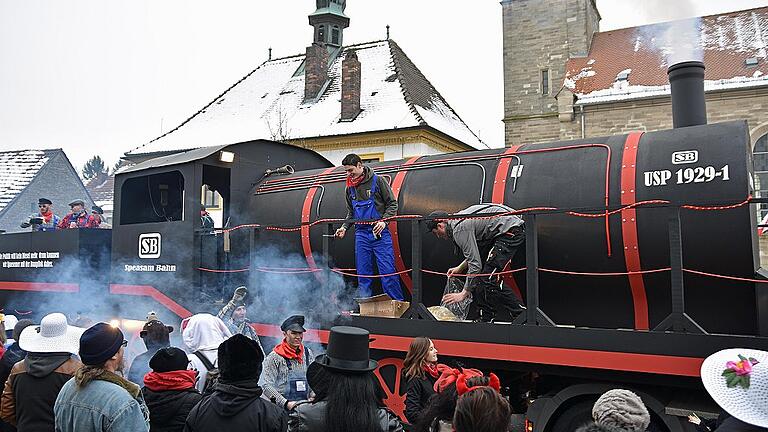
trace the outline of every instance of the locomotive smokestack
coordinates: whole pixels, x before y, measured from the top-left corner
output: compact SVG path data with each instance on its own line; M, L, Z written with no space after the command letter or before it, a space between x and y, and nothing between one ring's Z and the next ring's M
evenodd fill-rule
M704 88L705 66L703 62L697 61L688 61L671 65L668 70L668 76L671 88L673 123L674 128L679 128L707 124L707 115Z

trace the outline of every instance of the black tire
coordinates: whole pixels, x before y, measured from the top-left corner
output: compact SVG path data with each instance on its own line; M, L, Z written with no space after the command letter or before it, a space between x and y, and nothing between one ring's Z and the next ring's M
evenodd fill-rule
M580 427L591 422L592 420L592 408L595 401L591 400L584 400L571 406L557 416L556 420L550 429L550 432L573 432Z

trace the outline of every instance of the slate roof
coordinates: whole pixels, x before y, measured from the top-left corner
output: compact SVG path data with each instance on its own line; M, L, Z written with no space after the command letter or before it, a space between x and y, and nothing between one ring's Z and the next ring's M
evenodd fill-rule
M579 104L610 102L658 96L669 94L668 80L666 72L672 58L680 54L681 49L677 47L681 40L693 41L692 47L697 49L706 66L705 90L710 91L761 86L768 86L768 7L759 8L672 22L622 29L595 34L588 57L570 59L567 65L564 87L575 93ZM627 81L618 80L618 75L623 72L630 74ZM758 59L757 66L747 66L745 60Z
M57 153L61 153L62 149L55 149L51 150L30 150L8 151L0 152L0 213L26 188L43 168Z
M257 139L274 139L276 130L281 123L285 132L281 138L294 139L334 136L420 126L431 127L467 145L468 149L486 147L393 40L385 40L344 47L329 67L329 85L318 100L304 103L304 81L303 66L305 54L267 61L244 77L211 102L180 125L163 135L126 153L127 156L154 153L186 150L207 146L232 144ZM361 113L352 121L340 122L341 101L341 62L350 50L355 51L361 64Z

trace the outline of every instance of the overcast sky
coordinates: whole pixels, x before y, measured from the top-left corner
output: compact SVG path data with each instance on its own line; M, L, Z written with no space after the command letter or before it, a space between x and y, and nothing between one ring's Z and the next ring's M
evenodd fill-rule
M269 46L276 57L302 53L313 37L306 15L314 11L314 0L234 0L218 1L186 0L0 0L0 149L63 148L78 170L89 157L98 154L112 164L124 153L175 127L266 59ZM345 33L346 44L383 39L386 25L390 24L392 36L465 121L483 140L493 146L503 146L503 127L501 6L497 0L416 0L349 0L346 12L352 23ZM598 0L603 30L768 5L768 0Z

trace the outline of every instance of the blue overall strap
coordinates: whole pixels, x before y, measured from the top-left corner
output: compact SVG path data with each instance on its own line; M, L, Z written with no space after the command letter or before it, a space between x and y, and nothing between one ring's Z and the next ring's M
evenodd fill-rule
M372 186L369 199L373 198L377 190L377 176L374 172L374 174L372 178ZM348 188L349 193L352 200L353 201L357 201L356 196L356 190L355 192L356 187L353 186Z

